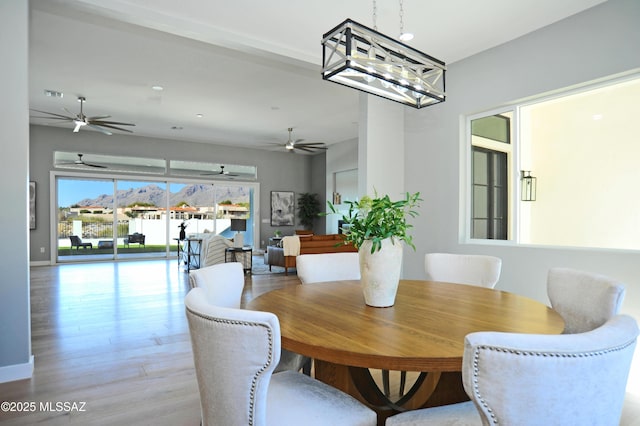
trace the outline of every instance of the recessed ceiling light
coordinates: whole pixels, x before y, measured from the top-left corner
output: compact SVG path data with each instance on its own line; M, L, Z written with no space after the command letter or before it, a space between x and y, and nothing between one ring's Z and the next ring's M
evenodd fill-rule
M600 120L604 117L603 116L602 114L594 114L593 116L592 114L592 119L595 120Z
M203 114L199 113L195 115L197 116L195 117L199 118L203 118L204 116Z
M154 91L162 91L165 89L161 86L160 85L156 85L152 86L152 88Z
M181 126L172 126L171 129L174 130L181 130L184 128Z
M271 106L271 110L279 110L280 108L281 107L275 106Z
M50 90L45 89L44 91L46 96L51 97L63 98L63 93L58 91Z

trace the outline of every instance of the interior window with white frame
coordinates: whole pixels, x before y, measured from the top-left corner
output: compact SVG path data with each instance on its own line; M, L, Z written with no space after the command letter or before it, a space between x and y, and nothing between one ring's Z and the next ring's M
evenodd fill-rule
M640 250L640 201L636 189L640 176L640 142L637 135L636 121L640 114L640 75L636 74L581 87L513 106L509 109L470 116L467 120L467 133L470 137L468 197L469 203L467 210L468 230L467 240L510 240L518 244Z

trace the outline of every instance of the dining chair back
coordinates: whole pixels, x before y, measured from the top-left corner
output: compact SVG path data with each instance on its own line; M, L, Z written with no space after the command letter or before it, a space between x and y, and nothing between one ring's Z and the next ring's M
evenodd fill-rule
M189 276L189 281L191 288L199 287L204 289L208 299L211 303L220 306L235 308L240 308L242 291L244 287L244 273L242 264L238 262L232 262L228 263L221 263L190 271Z
M626 315L617 315L596 329L583 333L567 335L543 335L491 332L477 332L466 335L462 371L464 389L475 406L475 411L470 403L417 410L399 414L388 419L386 425L391 426L427 424L436 425L468 424L533 426L542 425L618 425L621 417L627 381L639 330L635 319Z
M230 426L251 425L257 426L272 425L376 425L376 413L352 397L308 376L290 371L272 374L280 359L281 339L278 318L272 313L216 306L209 301L204 288L194 288L186 296L185 303L200 397L202 420L204 426L218 424Z
M465 284L490 288L494 288L498 281L501 273L502 260L498 257L483 255L457 254L444 253L427 253L425 256L424 266L427 280L460 284ZM386 369L382 373L383 390L386 396L390 396L389 373ZM399 395L403 396L406 380L406 372L400 372L400 380Z
M333 281L344 280L360 280L360 274L359 256L357 252L341 252L337 253L306 254L297 256L296 263L297 274L302 284Z
M619 313L625 294L625 286L621 283L603 275L567 268L557 268L549 269L547 281L547 292L553 309L557 311L563 318L565 322L565 333L569 334L586 332L600 326L613 316Z
M231 262L217 264L194 270L189 273L189 280L191 288L200 288L204 289L207 299L212 305L240 309L242 294L245 282L244 269L243 263L237 262ZM310 375L310 369L311 361L308 357L289 351L283 349L280 358L280 362L276 368L275 372L290 370L296 371L301 370Z
M500 277L502 261L498 257L483 255L455 254L447 253L426 253L424 266L427 280L474 285L490 288L494 288Z

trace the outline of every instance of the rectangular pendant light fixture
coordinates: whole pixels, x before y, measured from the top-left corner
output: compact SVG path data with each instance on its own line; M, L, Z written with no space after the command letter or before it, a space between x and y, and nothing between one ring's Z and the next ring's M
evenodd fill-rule
M445 101L445 63L348 18L333 29L324 34L322 42L323 50L323 60L322 73L323 79L350 87L404 104L418 109Z

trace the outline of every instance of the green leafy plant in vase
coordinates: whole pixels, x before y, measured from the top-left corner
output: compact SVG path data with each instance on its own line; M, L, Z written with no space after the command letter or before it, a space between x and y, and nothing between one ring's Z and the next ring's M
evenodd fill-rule
M375 307L385 307L394 305L402 263L402 241L415 250L412 237L408 232L413 226L406 219L415 217L419 215L415 209L419 207L422 200L419 192L411 194L407 192L404 199L392 201L388 195L380 197L376 193L374 197L364 196L358 201L347 201L343 203L349 206L348 213L341 216L344 223L345 241L352 243L359 250L361 281L366 304ZM330 212L340 214L332 203L328 202Z

